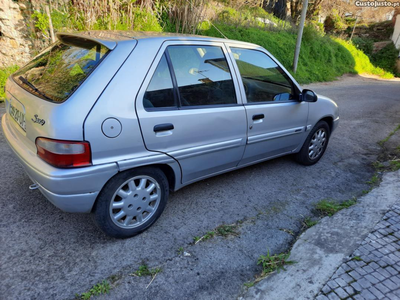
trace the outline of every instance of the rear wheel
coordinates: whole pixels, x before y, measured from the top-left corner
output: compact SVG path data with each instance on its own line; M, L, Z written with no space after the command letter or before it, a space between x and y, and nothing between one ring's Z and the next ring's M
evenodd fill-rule
M106 184L99 195L94 208L94 219L99 228L108 235L117 238L127 238L136 235L150 227L159 217L163 211L165 207L169 193L167 178L163 172L156 168L145 167L132 170L117 174Z
M330 133L330 129L328 124L324 121L319 121L314 127L308 136L301 149L300 152L295 155L295 159L300 163L304 165L312 165L316 163L320 160L324 153L327 147L329 141Z

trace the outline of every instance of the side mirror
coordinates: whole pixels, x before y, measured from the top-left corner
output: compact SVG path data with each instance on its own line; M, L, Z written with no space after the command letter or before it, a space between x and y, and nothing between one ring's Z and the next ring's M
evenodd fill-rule
M304 89L302 92L302 101L309 102L316 102L318 98L314 91L308 89Z

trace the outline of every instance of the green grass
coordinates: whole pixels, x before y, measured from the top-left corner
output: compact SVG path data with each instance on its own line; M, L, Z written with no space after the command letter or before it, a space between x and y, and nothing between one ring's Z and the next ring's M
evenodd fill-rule
M302 223L303 223L303 227L307 228L311 228L312 227L318 223L318 221L314 220L313 221L310 217L306 217Z
M158 273L161 272L161 268L148 269L150 268L145 264L144 264L140 266L139 265L139 269L130 275L139 277L148 276L154 276Z
M295 75L292 71L293 59L297 35L293 30L268 30L261 28L248 26L232 25L220 22L215 24L220 31L230 39L239 40L257 44L262 46L278 59L300 83L305 83L327 81L331 81L346 73L372 74L380 76L384 78L393 78L393 74L387 72L380 68L375 67L361 50L357 49L353 44L337 38L322 34L310 26L305 28L302 42L298 68ZM212 25L210 28L201 30L201 34L210 36L223 37Z
M367 184L372 185L370 186L374 186L378 184L379 182L379 178L377 174L374 174L368 182L367 180Z
M289 261L288 259L290 255L290 251L289 253L283 253L272 255L270 255L269 250L266 256L262 255L261 255L258 260L257 264L262 266L262 270L261 277L264 277L269 274L276 271L278 272L281 270L286 270L284 265L290 265L296 263L293 261Z
M400 161L398 160L392 160L394 161L390 161L390 171L396 171L400 169Z
M205 241L212 238L216 236L228 237L229 236L238 236L239 234L238 230L239 224L235 224L227 225L224 224L219 226L212 231L208 231L207 233L200 237L196 235L193 239L195 245L196 244L201 241Z
M256 284L255 283L253 280L252 282L248 282L244 283L244 286L248 288L252 287Z
M400 129L400 123L387 137L378 142L378 143L382 148L386 142Z
M18 66L9 66L11 67L4 68L0 68L0 102L2 102L5 100L5 96L4 89L7 78L19 68Z
M399 50L395 47L394 43L390 43L378 52L371 55L371 60L373 64L379 67L388 72L393 73L397 73L396 66L396 62L398 58L399 52ZM397 74L397 76L400 76L400 74Z
M334 40L348 50L348 51L352 56L355 62L354 71L359 74L370 74L379 76L383 78L389 79L394 77L393 74L373 65L370 60L369 57L350 42L345 41L338 38L334 39Z
M356 198L352 197L354 198L340 203L329 199L324 199L317 203L315 207L317 211L323 215L330 216L334 215L336 213L341 210L349 207L355 204L356 202Z
M90 299L93 296L97 296L103 294L108 294L110 290L110 285L108 281L105 280L95 285L87 292L80 294L82 295L77 294L75 295L75 299L79 299L86 300Z

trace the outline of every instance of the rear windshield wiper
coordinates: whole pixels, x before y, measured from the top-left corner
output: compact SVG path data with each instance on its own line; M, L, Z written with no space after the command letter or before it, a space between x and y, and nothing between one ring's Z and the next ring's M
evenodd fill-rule
M32 89L37 93L44 97L48 100L53 101L52 99L48 97L45 93L42 92L38 89L30 82L25 78L23 76L19 76L19 80L28 86Z

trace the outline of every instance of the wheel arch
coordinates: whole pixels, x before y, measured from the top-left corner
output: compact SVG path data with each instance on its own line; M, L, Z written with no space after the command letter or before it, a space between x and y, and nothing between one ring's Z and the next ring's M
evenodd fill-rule
M135 169L150 167L160 169L164 173L167 178L170 191L177 191L179 184L179 180L181 173L179 165L164 163L155 163L153 164L141 164L130 167L123 167L119 164L119 171L109 178L104 184L102 188L99 193L100 193L111 179L120 174L124 172L128 172ZM96 203L98 199L98 195L94 201L90 212L93 212Z
M333 122L334 120L332 116L326 116L324 117L317 122L316 123L316 124L321 121L324 121L328 124L330 131L331 134L333 130Z

